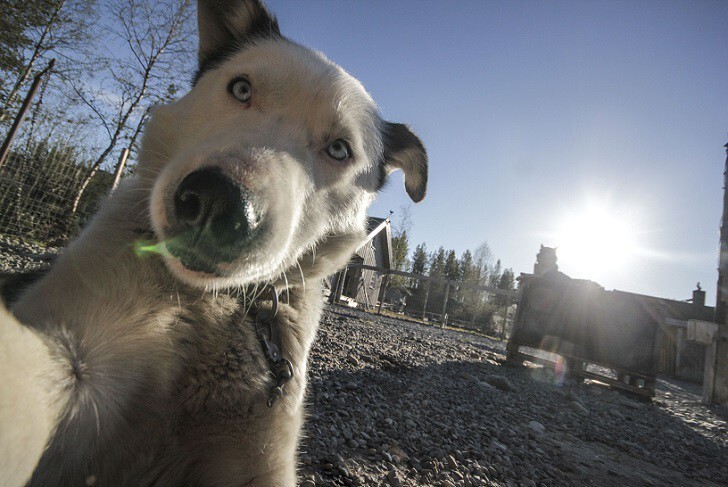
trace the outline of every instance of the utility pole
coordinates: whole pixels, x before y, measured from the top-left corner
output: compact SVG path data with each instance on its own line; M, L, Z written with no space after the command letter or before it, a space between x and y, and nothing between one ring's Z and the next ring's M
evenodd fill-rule
M728 293L728 144L725 145L727 155L724 173L724 198L723 213L720 232L719 269L715 321L718 325L717 335L707 347L705 359L706 363L703 384L703 403L728 404L728 324L726 320Z
M715 322L722 327L726 327L726 301L728 298L728 204L728 144L725 145L727 155L724 172L724 192L723 211L720 232L719 265L718 272L717 295L715 313Z

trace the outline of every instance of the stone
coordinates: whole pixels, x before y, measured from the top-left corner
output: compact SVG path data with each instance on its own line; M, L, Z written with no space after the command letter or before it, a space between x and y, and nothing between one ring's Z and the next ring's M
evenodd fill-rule
M588 415L589 411L584 405L577 401L572 401L568 403L567 402L567 407L572 411L578 414L583 415Z
M505 376L499 375L491 375L486 378L485 381L492 386L497 388L503 391L513 391L514 389L511 383Z
M530 429L538 433L542 433L545 432L545 426L541 423L537 421L533 420L528 422L528 426Z
M499 389L490 384L485 382L477 381L474 385L481 390L488 392L497 392L500 390Z

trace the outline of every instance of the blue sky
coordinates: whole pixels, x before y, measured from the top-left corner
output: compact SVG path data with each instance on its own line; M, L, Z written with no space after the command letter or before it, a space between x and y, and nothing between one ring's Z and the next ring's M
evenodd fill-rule
M430 185L426 201L412 207L411 245L426 241L431 250L441 245L461 252L487 241L496 256L518 273L530 271L540 244L559 247L561 269L574 277L591 278L606 287L686 300L698 280L708 292L708 303L714 303L723 173L728 127L728 1L652 2L413 1L268 1L286 36L323 52L363 82L379 104L385 119L409 123L425 142L430 156ZM372 208L372 215L384 215L409 203L397 175ZM627 249L611 241L611 227L589 216L591 207L601 208L601 214L630 228ZM596 234L601 245L578 248L581 260L565 255ZM602 265L583 266L585 256Z

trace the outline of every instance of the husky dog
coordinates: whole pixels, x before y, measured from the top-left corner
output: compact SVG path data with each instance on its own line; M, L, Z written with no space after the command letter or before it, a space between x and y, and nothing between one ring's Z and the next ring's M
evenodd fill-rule
M47 275L23 294L10 313L0 309L0 485L294 485L296 481L296 449L302 422L308 352L315 336L322 307L321 280L342 266L365 236L365 212L391 171L402 169L407 194L416 202L425 196L428 162L422 142L404 125L382 121L370 96L358 81L323 56L281 36L277 22L258 0L216 1L199 1L199 69L190 92L176 103L156 108L146 129L136 174L119 186L78 239L61 256ZM273 300L281 292L278 315L272 317Z

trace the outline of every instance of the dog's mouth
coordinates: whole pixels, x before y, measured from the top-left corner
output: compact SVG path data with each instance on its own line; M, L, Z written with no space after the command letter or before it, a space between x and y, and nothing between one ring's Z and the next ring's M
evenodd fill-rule
M184 268L191 271L214 276L223 277L218 268L219 262L212 260L208 257L199 253L192 249L183 245L176 245L174 239L164 244L170 256L174 257Z
M236 262L253 251L266 233L267 224L263 219L264 212L258 200L247 187L229 178L219 167L211 166L195 170L182 179L165 205L168 223L158 236L162 242L152 250L158 250L170 260L179 263L173 267L178 272L190 271L196 279L202 277L228 277Z
M159 255L170 261L175 269L181 272L188 271L198 277L227 277L224 269L229 268L230 264L216 258L202 254L197 250L178 243L178 239L174 238L166 239L155 243L149 239L140 238L133 243L133 251L138 257L143 258L152 255ZM154 233L144 232L143 235L147 237L154 237Z

